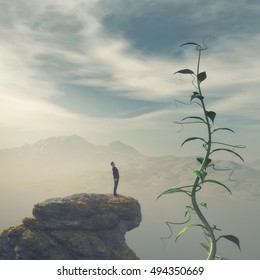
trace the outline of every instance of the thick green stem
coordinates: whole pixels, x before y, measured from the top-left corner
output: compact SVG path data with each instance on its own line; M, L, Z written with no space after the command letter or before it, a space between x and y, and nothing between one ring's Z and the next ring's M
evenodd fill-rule
M196 191L199 184L200 179L197 175L193 184L191 196L193 208L201 221L210 238L210 245L207 260L211 260L215 259L216 253L216 240L212 227L211 227L201 211L198 205L196 198ZM202 163L200 167L199 171L205 171L210 156L212 139L211 127L207 113L201 90L200 83L199 78L198 80L200 62L201 52L201 48L198 50L199 54L197 68L197 83L198 91L200 95L201 99L201 103L206 123L207 129L208 138L206 150L206 154Z
M198 180L198 176L195 180L193 187L191 196L192 200L192 204L195 211L202 223L204 227L207 231L210 237L210 246L207 259L210 260L211 260L215 259L216 251L216 239L212 229L204 216L199 208L199 207L196 200L196 188L198 184L199 178Z

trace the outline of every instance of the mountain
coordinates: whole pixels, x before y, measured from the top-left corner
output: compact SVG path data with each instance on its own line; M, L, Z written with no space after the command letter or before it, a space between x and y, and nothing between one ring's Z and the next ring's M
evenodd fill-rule
M107 146L98 146L90 143L80 136L74 135L70 136L66 136L52 137L44 139L32 144L27 144L21 147L10 149L0 150L0 168L3 175L12 174L27 176L38 177L42 178L48 176L48 178L56 176L80 173L87 170L97 170L107 168L111 161L119 161L123 158L125 160L131 160L136 157L141 157L141 154L133 148L119 141L116 141Z
M27 144L17 148L0 150L0 170L1 182L6 186L20 184L40 184L42 181L49 182L52 186L54 178L62 188L66 185L69 179L75 181L67 185L86 186L94 186L98 184L102 189L103 182L110 182L111 178L111 169L110 162L115 161L120 170L120 174L126 187L130 184L132 190L141 183L143 187L138 192L143 194L148 192L152 188L154 192L159 193L164 187L179 186L189 183L193 180L194 176L193 172L198 166L194 157L177 157L171 156L151 157L143 156L134 148L119 141L115 141L106 146L95 145L90 143L80 136L74 135L70 136L61 136L44 139L32 144ZM242 196L260 196L259 184L260 180L260 174L258 169L231 161L215 160L216 167L223 169L231 169L225 172L213 172L209 170L209 174L213 179L222 181L236 190ZM233 175L229 178L229 176L234 169Z
M32 144L26 144L20 147L13 148L9 149L0 150L0 155L3 156L12 158L14 157L18 158L35 157L50 155L54 157L68 154L73 155L73 154L78 155L82 153L87 153L94 154L103 152L108 153L114 154L123 153L129 156L134 155L139 157L140 153L130 146L125 144L120 141L115 141L107 146L97 146L88 142L83 138L76 135L71 136L62 136L46 138L36 142Z
M120 141L115 141L110 144L109 144L107 148L108 150L116 155L119 155L120 157L125 156L136 156L136 157L140 156L140 154L137 150L130 146L125 144Z
M66 136L44 139L32 144L28 144L21 147L0 151L0 188L1 192L0 201L0 230L19 223L24 216L30 216L32 207L37 202L53 197L62 197L77 193L112 193L113 181L110 162L114 160L120 172L120 180L118 190L119 194L135 197L141 204L143 219L141 225L136 229L127 234L128 244L141 259L162 259L185 258L190 259L197 258L197 247L193 246L191 250L186 247L187 251L183 250L183 246L171 245L163 251L160 237L169 235L169 230L165 225L165 221L182 221L187 200L182 194L166 195L157 200L156 199L161 192L171 188L191 184L194 180L194 171L199 167L195 157L176 157L172 155L156 157L143 156L132 147L118 141L113 142L106 146L99 146L89 143L84 139L78 136ZM212 222L224 229L226 234L238 234L244 249L238 254L235 250L231 258L246 259L259 259L260 246L258 240L260 226L256 223L260 209L260 173L257 167L257 161L252 165L247 165L232 161L222 160L215 161L217 168L230 170L219 172L208 171L208 178L223 182L232 192L232 196L222 185L206 184L199 194L199 201L208 203L207 216L212 217ZM187 243L188 247L195 242L193 237ZM226 257L230 257L229 247L225 246L227 253ZM175 228L174 232L179 231L181 228ZM248 234L250 228L255 229Z
M71 135L73 136L64 136L52 137L45 139L39 141L29 146L31 149L39 152L41 151L51 153L64 152L65 150L75 152L89 151L95 147L95 145L91 144L81 137L76 135Z

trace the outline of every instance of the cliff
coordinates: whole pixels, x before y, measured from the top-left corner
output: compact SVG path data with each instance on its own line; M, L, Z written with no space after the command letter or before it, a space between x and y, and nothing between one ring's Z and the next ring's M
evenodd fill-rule
M115 259L138 259L134 252L129 248L125 242L125 233L130 230L139 226L141 219L141 214L139 202L133 198L123 196L115 197L111 195L99 194L87 194L83 193L61 198L53 198L34 205L33 212L33 218L25 218L21 225L4 230L0 236L0 259L18 259L22 260L45 259L100 259L104 260Z

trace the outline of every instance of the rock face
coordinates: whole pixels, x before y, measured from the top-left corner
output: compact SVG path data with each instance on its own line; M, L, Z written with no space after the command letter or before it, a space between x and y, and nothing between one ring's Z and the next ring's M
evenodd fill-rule
M119 259L125 260L130 259L138 259L134 252L129 248L125 242L125 233L130 230L139 226L141 219L141 214L139 202L133 198L123 196L115 197L111 195L99 194L85 194L83 193L61 198L50 199L35 205L33 209L33 214L34 218L25 218L22 225L16 226L3 231L0 236L0 259L19 259L24 260L43 259L100 259L104 260Z

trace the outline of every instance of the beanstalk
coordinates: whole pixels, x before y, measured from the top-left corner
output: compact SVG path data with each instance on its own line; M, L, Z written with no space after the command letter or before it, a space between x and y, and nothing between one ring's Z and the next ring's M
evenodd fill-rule
M202 187L205 188L208 183L223 187L231 194L231 190L226 185L219 181L208 178L207 168L213 167L213 170L217 171L211 157L215 152L223 151L234 155L244 162L243 158L238 153L234 151L237 148L245 148L245 146L239 145L233 145L221 142L212 141L214 134L220 131L235 133L232 129L224 127L213 129L216 115L215 111L208 111L205 104L205 98L202 92L201 84L207 77L206 72L200 72L201 57L202 51L206 51L207 47L203 47L196 43L190 42L182 45L183 46L195 46L198 53L197 66L195 72L189 69L183 69L176 72L173 74L190 75L194 76L193 85L196 89L191 96L190 101L191 104L195 103L202 109L203 117L195 115L189 116L184 118L178 123L182 125L187 124L201 124L205 127L207 136L206 139L202 137L191 137L186 139L181 145L182 146L188 142L198 140L202 142L205 150L205 156L196 158L200 165L198 169L194 171L194 181L192 185L171 188L161 193L158 198L165 195L177 193L182 193L190 198L191 204L187 206L185 214L188 218L183 223L173 223L167 222L168 226L175 224L187 224L177 235L175 241L184 233L192 228L197 227L201 228L203 234L206 240L206 243L200 243L201 247L207 251L207 260L220 259L224 259L217 255L217 245L219 240L223 238L232 242L240 249L240 243L238 238L233 235L221 235L216 238L216 231L220 231L216 225L211 225L202 212L202 208L207 208L207 202L198 203L197 196ZM190 222L192 215L196 215L201 222L197 224L188 224Z

